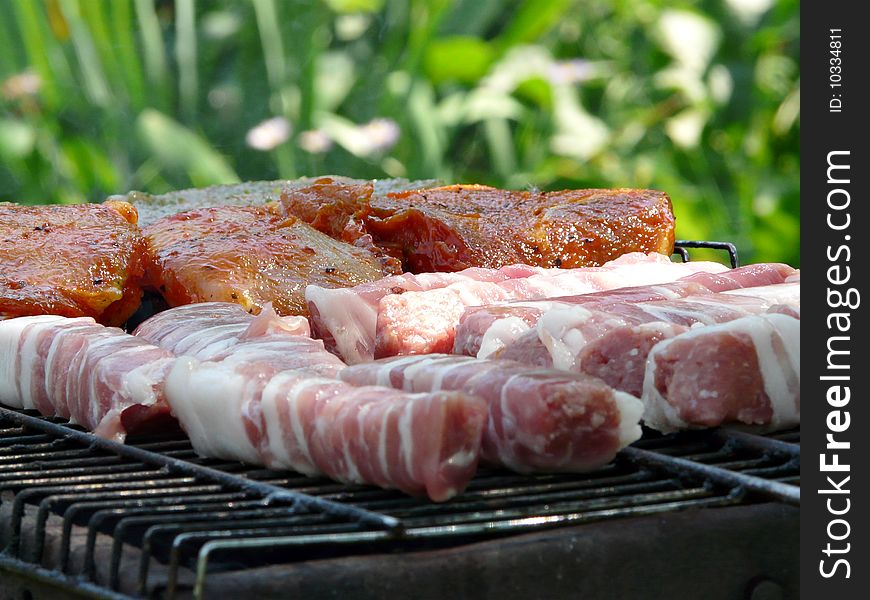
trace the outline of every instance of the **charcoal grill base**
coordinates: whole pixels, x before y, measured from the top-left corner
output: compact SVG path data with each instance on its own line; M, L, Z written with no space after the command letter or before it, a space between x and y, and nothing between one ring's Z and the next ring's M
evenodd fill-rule
M254 569L239 573L215 573L207 580L204 597L299 598L322 600L354 597L358 600L472 598L476 600L521 600L581 597L585 600L702 598L709 600L792 598L799 597L799 508L769 502L753 505L695 510L563 528L467 545L451 549L393 555L360 556Z

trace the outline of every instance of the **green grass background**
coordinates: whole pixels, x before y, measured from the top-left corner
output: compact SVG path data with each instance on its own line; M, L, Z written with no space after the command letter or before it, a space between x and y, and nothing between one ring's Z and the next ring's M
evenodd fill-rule
M133 189L154 192L219 183L333 173L365 178L406 177L484 183L508 188L647 187L668 191L674 201L678 238L730 240L739 246L744 262L774 260L799 265L799 21L797 0L614 1L596 0L0 0L0 202L59 203L94 201ZM248 131L271 117L284 117L292 129L288 139L271 150L258 150L245 143ZM375 119L391 119L385 138L363 126ZM303 148L312 131L331 144L328 149Z

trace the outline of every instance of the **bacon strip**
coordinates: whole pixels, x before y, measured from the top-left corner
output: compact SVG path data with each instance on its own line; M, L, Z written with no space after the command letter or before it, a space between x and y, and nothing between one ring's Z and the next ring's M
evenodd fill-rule
M35 316L0 321L0 349L5 358L0 375L0 401L17 408L33 408L45 415L62 416L91 430L97 435L123 442L128 432L169 417L169 408L163 395L163 380L175 357L171 353L119 329L101 326L88 317L72 318L53 316Z
M205 456L235 459L276 468L289 468L309 475L322 474L343 482L373 484L417 495L425 494L435 502L448 499L464 489L476 470L486 409L482 400L459 393L413 394L377 387L355 387L332 378L335 357L321 347L296 348L298 368L276 371L279 356L252 352L240 360L237 349L221 361L202 362L183 356L169 374L166 385L167 396L175 414L190 437L196 451Z
M516 299L546 298L560 295L586 293L628 285L672 281L685 275L703 270L715 272L727 269L718 263L674 263L661 254L629 253L601 267L573 269L551 269L502 278L467 278L451 283L421 290L400 288L385 294L386 287L378 287L378 293L360 302L356 298L366 296L373 289L360 287L343 290L327 290L313 285L305 290L316 334L325 339L350 365L392 355L450 352L453 347L456 326L466 307Z
M526 364L564 369L596 376L615 388L640 397L647 355L656 343L683 332L688 328L725 322L749 315L760 314L773 310L791 312L800 310L800 284L779 284L665 301L630 304L616 304L603 311L577 305L555 309L544 314L534 328L523 334L499 355Z
M665 300L744 288L751 288L782 283L799 271L777 262L750 265L719 273L700 272L692 274L669 283L627 287L580 295L558 297L540 301L513 301L506 303L466 308L458 324L453 352L482 358L498 356L499 352L535 325L546 311L556 308L569 308L576 305L601 309L621 303L635 303Z
M707 325L724 322L748 315L763 313L776 304L800 305L800 284L780 284L773 286L698 296L694 296L672 300L634 304L616 304L604 310L590 309L584 306L555 309L544 314L536 326L538 337L550 352L555 367L570 370L576 366L578 355L590 342L600 338L617 327L632 326L656 322L686 326Z
M455 283L495 282L547 272L543 269L518 265L497 269L471 268L456 273L430 273L416 274L408 273L383 278L373 282L361 284L351 288L333 288L329 289L314 285L307 286L305 294L315 337L323 339L329 349L351 364L373 359L374 354L379 302L386 296L415 291L424 291L443 288Z
M596 468L611 461L619 450L640 437L639 417L642 408L637 399L613 390L596 378L564 372L537 370L509 361L488 360L450 355L427 355L391 358L349 367L340 373L342 379L356 385L386 385L411 392L462 391L484 399L488 407L487 423L483 433L482 457L485 462L520 472L580 472Z
M644 419L646 424L664 432L687 428L710 427L732 422L763 426L771 430L792 427L800 422L800 320L784 314L768 314L746 317L723 324L691 330L655 345L649 355L643 387Z
M186 305L163 311L151 317L139 325L133 334L179 355L191 356L204 360L237 344L243 340L271 333L282 333L307 337L311 333L307 318L300 316L278 316L269 304L258 316L253 316L236 303L210 302Z

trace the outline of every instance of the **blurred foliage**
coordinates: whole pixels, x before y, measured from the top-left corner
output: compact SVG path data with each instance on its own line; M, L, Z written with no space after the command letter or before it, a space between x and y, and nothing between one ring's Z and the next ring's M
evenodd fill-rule
M0 199L31 203L96 201L132 189L156 192L215 183L332 173L364 178L439 178L447 182L476 182L511 188L646 187L666 190L674 201L679 238L734 240L746 261L777 260L799 264L799 21L797 0L718 0L665 2L656 0L174 0L0 0Z

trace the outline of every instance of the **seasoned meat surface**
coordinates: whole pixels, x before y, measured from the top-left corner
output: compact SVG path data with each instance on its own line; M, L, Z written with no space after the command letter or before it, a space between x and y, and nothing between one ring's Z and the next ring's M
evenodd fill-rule
M369 187L321 179L309 187L286 190L282 195L283 208L331 235L351 242L369 234L377 246L402 261L404 269L411 272L456 271L471 267L497 268L516 263L546 267L571 267L597 266L627 252L658 252L669 255L673 249L675 222L669 197L662 192L630 189L600 190L571 190L552 192L510 191L475 185L458 185L378 194Z
M70 317L90 316L104 324L120 325L136 310L140 300L146 244L137 226L137 213L134 207L125 202L108 202L104 204L30 206L0 204L0 318L44 314L52 314Z
M385 194L389 192L426 187L437 185L434 180L410 181L401 178L370 181L358 180L337 176L315 178L307 177L291 180L254 181L231 184L223 184L206 187L171 191L164 194L150 194L138 191L132 191L126 194L113 196L112 199L126 201L135 206L139 213L139 224L145 227L164 217L194 209L222 206L248 206L261 205L278 200L283 191L307 188L325 179L329 181L354 186L371 186L376 194Z
M150 279L171 306L212 301L237 303L250 312L258 313L269 301L280 315L307 314L304 298L304 286L313 283L327 288L351 286L374 280L391 273L383 260L369 250L332 239L296 218L282 216L273 204L246 207L228 206L197 209L162 218L144 229L150 248L148 273Z

